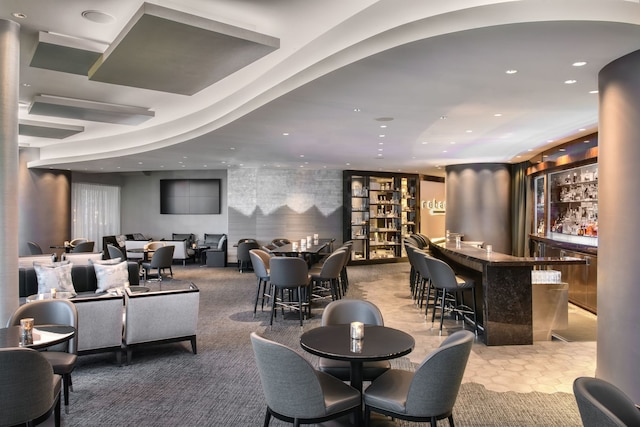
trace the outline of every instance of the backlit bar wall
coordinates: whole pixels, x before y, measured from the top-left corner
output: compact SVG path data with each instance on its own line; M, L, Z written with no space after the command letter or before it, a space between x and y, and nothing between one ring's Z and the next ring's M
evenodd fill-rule
M0 223L2 227L2 239L0 245L0 324L4 325L12 313L18 306L18 268L17 264L18 252L18 187L15 182L18 170L18 95L19 73L19 38L20 26L12 21L0 20L0 173L0 190L2 194L0 201Z
M634 402L640 402L640 334L638 330L640 323L640 269L637 226L640 213L640 124L640 49L607 65L599 74L600 113L599 122L599 218L598 278L597 294L598 300L597 367L596 376L613 383L629 395Z
M511 177L510 166L505 164L486 163L478 164L450 165L446 167L446 213L445 228L452 232L464 234L463 240L472 241L481 241L492 245L494 251L511 254Z

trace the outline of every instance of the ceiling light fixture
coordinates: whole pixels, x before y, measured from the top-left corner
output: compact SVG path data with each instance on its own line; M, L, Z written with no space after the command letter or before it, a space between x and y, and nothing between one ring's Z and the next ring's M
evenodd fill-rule
M494 114L494 117L501 117L502 115L502 113L498 113Z
M564 83L567 84L573 84L577 83L577 80L573 79L568 79L570 80L565 80Z
M356 112L361 112L361 109L359 108L354 108L353 111Z
M593 90L588 92L590 93L588 94L597 94L600 92L597 90Z
M505 73L509 75L516 74L518 71L514 69L509 69L508 71L507 69Z
M12 16L19 19L26 19L27 17L27 15L23 13L19 12L15 12L11 14L13 15Z
M585 65L588 63L584 61L577 61L572 64L572 66L576 67L580 67Z

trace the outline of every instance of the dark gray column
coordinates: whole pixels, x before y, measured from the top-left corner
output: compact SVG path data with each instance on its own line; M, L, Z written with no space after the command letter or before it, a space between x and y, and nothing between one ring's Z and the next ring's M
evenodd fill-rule
M4 325L18 305L18 269L17 265L18 251L18 187L17 183L18 167L18 96L19 74L19 37L20 27L16 22L5 20L0 20L0 189L1 193L0 202L0 223L2 227L2 238L0 242L0 324Z
M640 333L640 260L638 248L638 224L640 216L640 127L640 50L611 63L601 70L599 77L600 109L599 128L599 230L597 299L598 311L597 358L596 376L613 383L630 396L633 401L640 402Z
M504 164L488 163L484 164L471 164L447 166L445 183L446 189L446 213L445 228L450 231L464 234L464 240L481 241L492 245L494 251L504 253L511 254L511 178L510 165Z

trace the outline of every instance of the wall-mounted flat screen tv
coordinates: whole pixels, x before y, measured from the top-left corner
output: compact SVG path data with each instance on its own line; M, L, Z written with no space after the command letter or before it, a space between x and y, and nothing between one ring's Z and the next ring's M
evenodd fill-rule
M160 182L160 208L161 214L220 214L221 196L221 179L162 179Z

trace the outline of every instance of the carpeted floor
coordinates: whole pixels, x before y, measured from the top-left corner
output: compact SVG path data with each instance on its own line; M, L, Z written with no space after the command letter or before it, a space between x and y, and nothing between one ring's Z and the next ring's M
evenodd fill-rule
M71 395L70 413L63 416L63 426L262 426L265 405L249 339L250 332L255 331L295 349L314 363L314 357L300 350L298 340L302 330L296 320L277 319L272 330L268 325L268 312L259 312L254 319L255 276L250 273L239 274L234 268L212 269L188 266L174 268L176 277L193 281L201 290L198 336L198 355L192 355L188 342L155 346L134 352L132 364L117 367L114 356L108 354L81 356L73 377L74 391ZM462 385L454 413L456 426L581 426L574 397L566 393L500 393L486 390L481 384L467 383ZM386 276L384 267L359 266L348 269L352 285L348 297L364 297L368 278L373 277L378 281ZM310 320L305 321L304 330L319 326L321 307L316 307ZM387 419L376 418L375 426L422 424L393 422ZM395 367L413 369L410 360L403 358L393 362ZM274 419L271 426L288 425ZM438 425L447 425L445 420Z

